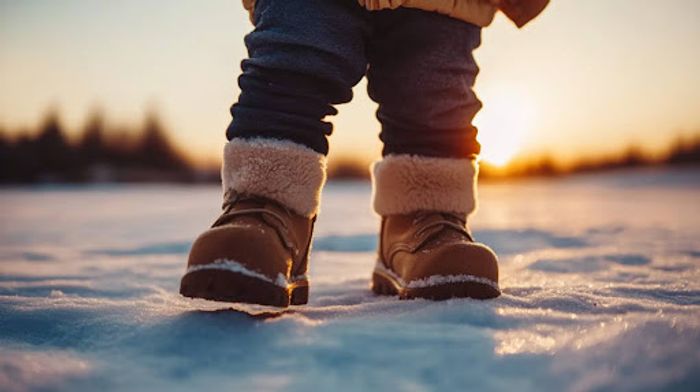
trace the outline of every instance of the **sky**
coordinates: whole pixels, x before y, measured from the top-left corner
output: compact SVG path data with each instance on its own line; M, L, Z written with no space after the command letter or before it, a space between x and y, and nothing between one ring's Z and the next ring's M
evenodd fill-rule
M632 144L653 152L665 148L680 135L700 134L700 2L693 0L652 1L648 0L553 0L543 14L520 31L501 15L483 32L482 46L474 53L481 69L475 90L485 106L474 122L479 128L484 160L497 164L547 153L563 161L616 152ZM235 82L246 54L243 38L253 28L238 0L209 0L202 2L179 0L128 0L105 2L82 0L0 0L0 128L13 132L36 127L50 108L57 109L70 132L81 130L92 110L103 110L109 123L119 126L139 126L148 111L157 110L180 148L201 164L219 162L230 117L228 110L240 92ZM337 107L341 113L333 119L336 128L331 138L331 161L345 159L371 160L380 157L379 125L374 116L376 105L367 97L364 79L355 89L354 102Z

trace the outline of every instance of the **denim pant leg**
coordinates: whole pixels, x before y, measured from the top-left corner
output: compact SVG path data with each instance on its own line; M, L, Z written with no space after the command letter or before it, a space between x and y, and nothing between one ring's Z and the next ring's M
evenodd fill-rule
M287 140L304 145L322 154L328 154L327 136L332 132L332 124L323 120L325 116L337 113L332 105L348 102L352 99L352 88L362 78L366 71L365 42L370 29L367 12L354 0L258 0L254 11L255 29L244 38L250 57L242 62L243 73L238 79L241 92L238 101L230 108L233 119L227 130L227 139L260 137Z
M480 146L476 139L477 129L470 123L482 105L472 90L478 70L472 51L480 45L481 29L474 25L435 13L401 8L396 10L376 12L373 17L373 35L368 45L368 88L370 97L379 104L377 115L382 127L380 137L384 144L383 155L394 154L409 154L426 156L464 158L480 153Z

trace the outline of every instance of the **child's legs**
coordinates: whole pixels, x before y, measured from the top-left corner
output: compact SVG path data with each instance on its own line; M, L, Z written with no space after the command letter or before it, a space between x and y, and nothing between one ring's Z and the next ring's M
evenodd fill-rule
M366 72L365 46L364 42L369 31L367 12L353 0L257 0L255 14L255 30L246 36L245 41L250 57L242 62L243 73L239 79L241 93L238 101L231 109L233 120L227 131L227 139L260 137L288 140L304 145L321 154L328 154L328 145L326 138L332 131L332 124L323 121L324 116L337 113L332 105L350 101L352 97L352 88Z
M369 65L368 76L370 97L379 103L378 118L382 126L380 137L384 143L383 154L407 154L451 158L465 158L479 153L480 147L476 139L476 128L471 125L471 121L482 105L472 90L478 69L471 52L479 46L481 29L476 26L438 14L411 9L400 9L375 13L373 21L374 31L369 44L368 57Z

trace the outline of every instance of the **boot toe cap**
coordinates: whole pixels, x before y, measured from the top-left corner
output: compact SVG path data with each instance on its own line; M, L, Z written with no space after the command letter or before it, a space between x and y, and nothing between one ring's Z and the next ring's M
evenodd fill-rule
M200 235L194 242L190 251L188 262L188 268L227 261L238 263L244 267L261 273L272 278L281 273L286 275L291 261L286 251L272 230L254 226L240 225L229 225L210 229Z
M408 281L424 279L436 276L469 276L484 279L497 284L499 276L497 255L489 247L478 243L459 243L437 248L417 254L418 262L413 264Z

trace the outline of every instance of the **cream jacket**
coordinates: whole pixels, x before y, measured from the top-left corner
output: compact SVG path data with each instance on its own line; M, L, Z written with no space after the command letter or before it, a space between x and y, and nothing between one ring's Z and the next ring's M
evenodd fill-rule
M488 26L493 19L497 9L489 0L358 0L359 4L372 11L384 9L394 9L400 7L414 8L436 12L483 27Z
M497 9L489 0L357 0L359 4L369 10L394 9L400 7L414 8L436 12L480 26L484 27L490 24L493 19ZM256 0L242 0L245 9L249 11L252 19L252 11Z

